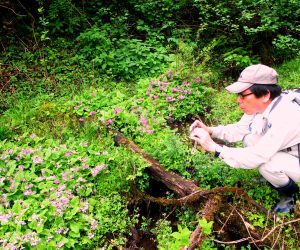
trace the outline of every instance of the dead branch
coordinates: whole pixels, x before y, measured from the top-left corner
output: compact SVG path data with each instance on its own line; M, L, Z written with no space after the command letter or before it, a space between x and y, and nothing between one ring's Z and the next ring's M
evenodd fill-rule
M275 226L264 236L260 239L253 239L253 237L251 236L237 240L233 241L222 241L214 239L213 241L217 243L229 245L233 245L238 243L242 243L243 242L248 241L251 243L263 243L267 239L273 234L274 234L277 229L281 228L290 224L296 223L300 221L300 218L297 219L285 222Z
M205 196L211 194L224 193L228 192L231 193L235 193L245 198L247 202L253 205L260 211L270 216L270 212L252 199L242 188L228 187L221 187L215 188L211 190L200 190L198 186L194 184L194 182L190 180L185 179L179 175L171 171L167 171L152 157L148 154L141 148L133 142L125 137L120 133L116 131L115 140L116 144L121 144L129 148L144 158L150 165L149 169L154 179L163 183L171 190L175 192L181 198L173 200L169 200L164 198L160 198L148 197L149 200L160 203L164 205L172 205L170 204L181 205L193 202L198 200L201 196Z
M13 12L15 15L20 16L27 16L25 15L19 14L14 11L13 9L8 7L1 4L0 3L0 7L5 8Z
M179 175L171 171L167 171L160 165L158 161L157 161L137 145L133 142L123 136L121 133L117 132L115 137L115 141L117 144L121 144L129 148L144 158L146 162L150 164L149 170L151 173L154 179L163 183L171 190L177 194L180 197L186 196L199 190L199 186L195 185L193 181L185 179Z
M250 204L255 206L258 210L265 214L269 217L274 218L274 217L278 219L279 220L276 216L259 204L249 196L247 194L242 188L228 187L218 187L210 190L199 190L183 197L181 198L175 199L171 199L159 197L155 197L145 194L143 194L139 192L139 196L143 198L144 199L149 200L152 202L158 203L165 206L168 205L183 205L192 203L197 201L202 197L207 197L208 195L215 194L233 193L242 197Z
M242 188L230 187L219 187L208 190L202 190L190 180L185 179L174 172L165 170L158 162L137 145L133 142L126 138L121 134L118 131L115 136L115 143L123 145L130 149L134 152L139 154L149 165L149 170L154 179L163 183L180 198L171 199L160 197L154 197L150 195L142 193L135 188L134 189L136 196L142 199L160 204L165 206L170 205L183 205L190 204L194 202L198 202L202 198L206 199L204 207L201 213L201 218L204 218L208 221L214 221L214 217L220 210L222 203L222 195L230 193L235 195L241 198L261 212L265 214L268 218L272 218L276 222L281 221L278 217L259 204L249 196ZM250 227L250 224L245 221L240 213L235 209L234 209L239 216L230 216L233 218L226 220L227 227L231 228L228 224L229 220L242 220L243 224L238 230L242 230L242 235L239 231L242 239L235 241L222 242L215 240L215 242L227 244L234 244L247 241L252 244L259 244L266 243L271 246L272 244L269 239L275 230L275 227L264 236L258 233ZM190 246L183 249L192 250L201 245L203 241L207 236L202 232L201 227L198 226L192 234L190 238ZM248 237L242 237L247 233ZM277 245L277 241L276 241L272 243ZM232 221L231 224L236 222L237 221ZM222 230L225 225L223 225Z
M203 210L202 209L202 214L201 218L203 218L207 220L208 221L213 221L216 213L219 211L221 204L222 198L218 195L214 195L208 199ZM190 245L189 247L185 247L186 250L193 250L197 247L201 245L203 241L208 235L202 233L202 230L200 226L197 226L193 233L191 235L189 241L190 241Z

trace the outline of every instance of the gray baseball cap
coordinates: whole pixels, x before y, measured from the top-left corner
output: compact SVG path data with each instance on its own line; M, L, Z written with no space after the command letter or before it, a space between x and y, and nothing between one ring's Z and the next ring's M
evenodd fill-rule
M237 81L230 85L224 88L230 92L235 93L240 93L249 88L254 84L277 84L277 79L278 75L276 71L272 68L262 64L255 64L257 65L252 65L245 68L241 73Z

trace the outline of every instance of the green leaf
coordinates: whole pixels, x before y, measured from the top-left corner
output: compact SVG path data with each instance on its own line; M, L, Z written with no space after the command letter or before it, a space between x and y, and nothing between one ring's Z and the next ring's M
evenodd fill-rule
M80 223L76 222L71 222L70 224L70 228L72 232L77 233L79 233L80 227Z
M21 204L17 201L16 201L12 208L12 213L13 211L16 215L17 214L21 213L22 209Z
M202 228L202 232L206 235L207 235L211 234L213 227L212 229L213 223L213 221L207 222L207 220L205 219L200 219L199 222L200 227Z

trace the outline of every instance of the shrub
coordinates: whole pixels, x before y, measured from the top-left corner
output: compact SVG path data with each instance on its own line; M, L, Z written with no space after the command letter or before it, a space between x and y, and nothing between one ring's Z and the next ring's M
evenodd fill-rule
M101 181L115 168L110 165L111 157L110 152L103 149L103 145L84 142L79 143L71 139L64 144L60 144L59 141L38 137L33 134L29 136L25 134L19 138L17 143L0 142L0 171L1 175L0 182L0 221L1 225L0 234L3 248L21 247L30 248L46 249L74 248L81 249L92 248L99 244L103 246L108 236L113 233L116 241L128 232L128 227L135 221L134 217L128 217L128 212L126 208L126 201L119 193L119 188L124 191L124 182L126 182L126 174L131 171L121 171L118 181L120 185L111 187L111 182L107 183ZM124 155L119 157L124 159Z
M299 36L293 31L299 29L299 22L296 21L299 14L299 9L297 1L292 0L284 1L250 1L246 0L240 1L219 1L195 0L194 4L199 11L199 17L198 42L201 47L214 39L218 39L221 41L215 51L216 55L221 55L221 58L217 57L217 61L224 60L225 69L231 73L235 67L239 70L247 64L257 59L267 64L272 63L276 54L275 59L277 63L281 62L285 59L294 57L295 53L299 52L299 46L297 47L299 40Z
M116 79L123 79L128 80L153 75L163 68L165 64L168 60L167 51L161 44L151 41L143 41L136 39L118 39L110 36L107 30L96 27L93 28L85 32L81 33L77 39L79 43L77 46L76 54L73 59L76 63L79 59L80 64L92 64L94 68L102 74L110 76Z

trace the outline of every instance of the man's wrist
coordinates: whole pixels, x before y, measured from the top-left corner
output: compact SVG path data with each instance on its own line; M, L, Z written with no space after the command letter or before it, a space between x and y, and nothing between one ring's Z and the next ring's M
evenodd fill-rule
M214 157L217 158L218 158L221 152L223 146L222 145L218 145L218 143L215 149Z

